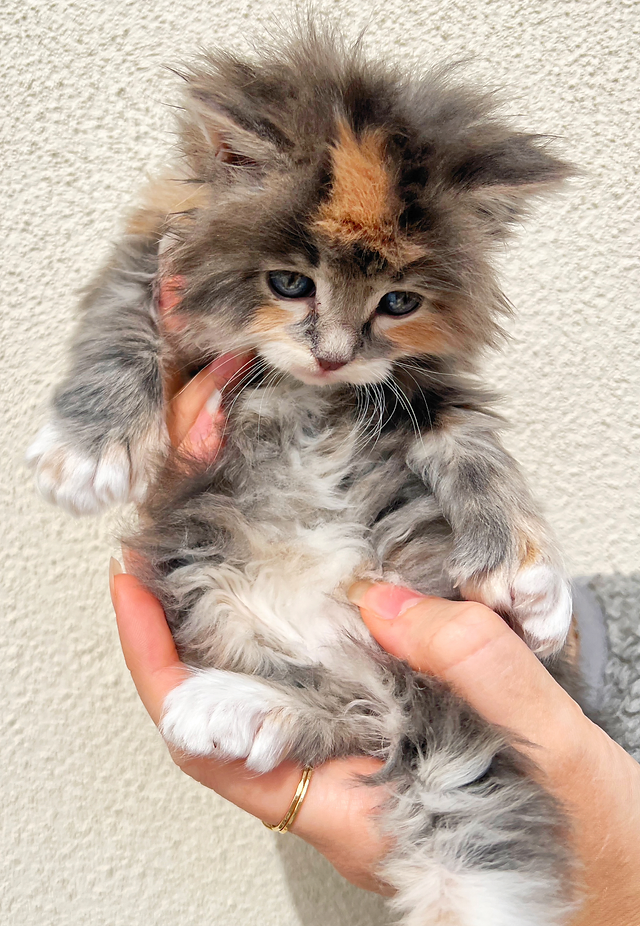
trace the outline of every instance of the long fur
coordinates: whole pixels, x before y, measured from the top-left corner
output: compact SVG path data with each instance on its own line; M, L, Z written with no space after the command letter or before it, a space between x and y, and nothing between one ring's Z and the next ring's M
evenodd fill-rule
M516 131L495 115L493 97L461 86L445 71L413 77L367 61L361 51L311 29L284 49L268 50L251 62L217 51L184 72L186 92L181 122L181 161L150 189L112 260L87 297L68 376L54 397L54 416L30 452L44 493L79 513L129 498L144 499L140 531L130 539L142 577L162 601L182 657L193 672L167 699L162 728L168 739L189 752L242 759L262 773L287 757L307 766L354 753L380 757L391 795L379 823L395 840L380 873L397 891L394 903L406 926L549 926L565 922L573 900L564 816L503 732L487 723L437 680L414 672L376 647L345 594L353 580L367 577L409 585L424 593L481 600L500 611L542 657L561 650L571 616L570 596L557 553L517 465L499 443L499 420L476 378L477 357L500 339L499 317L508 310L491 265L491 253L525 212L530 197L554 188L570 171L541 138ZM163 381L189 375L223 351L256 352L223 395L228 421L224 450L211 466L167 455ZM283 270L312 279L314 292L291 300L274 289L268 274ZM158 311L161 281L179 281L182 301L168 316ZM418 297L408 316L390 316L385 298L390 291Z

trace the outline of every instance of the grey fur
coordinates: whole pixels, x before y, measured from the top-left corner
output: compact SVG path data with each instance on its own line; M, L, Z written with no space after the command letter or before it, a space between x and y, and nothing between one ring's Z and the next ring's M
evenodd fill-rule
M93 482L110 447L126 447L133 470L152 481L162 446L162 377L170 367L192 372L222 351L254 349L259 356L225 397L230 419L224 451L214 465L170 458L144 501L144 528L127 542L141 553L143 579L162 601L180 652L195 672L167 706L164 730L173 742L213 754L242 757L263 771L287 756L309 766L340 755L367 754L385 760L377 781L394 785L381 823L397 840L381 872L399 891L394 902L408 926L445 922L471 926L550 926L564 922L572 901L571 867L562 812L508 740L435 679L415 674L373 644L344 594L350 580L375 577L451 598L482 596L495 578L511 591L502 613L534 646L546 644L528 621L536 605L527 589L518 599L517 578L530 559L558 577L548 596L563 596L562 572L547 529L515 463L498 442L499 424L475 378L476 357L499 338L498 316L507 309L490 264L491 250L525 209L527 199L564 179L569 169L536 137L516 132L494 116L492 98L456 85L446 72L415 78L366 62L361 53L312 32L286 50L249 63L218 51L186 73L187 97L182 122L184 188L204 188L199 205L168 213L149 205L142 212L147 231L131 233L89 295L69 372L55 399L56 431L53 465L41 448L32 456L53 483L80 449ZM385 131L385 167L395 179L393 231L388 252L322 236L313 221L336 183L330 162L340 118L362 139L368 131ZM264 271L284 266L326 281L323 299L285 333L292 350L387 373L358 382L304 383L273 358L252 325L269 294ZM448 348L397 353L371 314L379 287L391 289L403 279L429 293L431 318L447 333ZM155 308L154 281L177 273L185 280L179 330L163 330ZM59 484L50 491L63 503L87 511L92 505ZM394 256L401 237L420 250L401 267ZM250 599L252 586L266 589L259 603ZM117 500L112 486L98 500ZM317 590L304 585L310 576L319 577ZM286 611L304 600L295 620ZM281 605L289 581L292 599Z
M128 238L115 252L112 260L88 291L84 300L87 322L81 326L73 346L73 358L68 377L55 393L53 408L73 432L74 439L97 451L106 439L133 440L148 430L162 413L163 392L160 362L163 345L155 325L153 303L153 288L157 270L157 249L149 240Z

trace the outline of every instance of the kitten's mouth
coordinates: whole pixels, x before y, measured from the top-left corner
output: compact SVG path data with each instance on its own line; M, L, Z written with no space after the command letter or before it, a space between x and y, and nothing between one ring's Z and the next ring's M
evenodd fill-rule
M343 371L346 365L341 366L338 370L327 370L323 369L318 365L315 370L310 370L306 368L296 367L291 368L289 372L294 376L303 382L310 385L327 385L348 382L348 377L338 375L338 373Z
M289 368L289 373L293 376L310 386L329 386L339 383L349 383L351 380L349 373L350 364L344 363L326 368L318 362L313 370L306 367L293 366Z
M391 361L384 359L370 360L364 361L356 359L333 369L324 369L318 364L312 369L306 366L291 365L288 369L289 374L306 384L321 387L349 384L354 385L367 385L384 381L389 375L391 368Z
M286 374L307 385L327 388L332 386L349 385L366 385L382 382L387 379L391 371L392 361L383 358L365 359L358 357L341 364L329 361L320 362L311 357L307 358L287 356L287 352L279 350L273 345L268 344L257 349L258 355L267 365Z

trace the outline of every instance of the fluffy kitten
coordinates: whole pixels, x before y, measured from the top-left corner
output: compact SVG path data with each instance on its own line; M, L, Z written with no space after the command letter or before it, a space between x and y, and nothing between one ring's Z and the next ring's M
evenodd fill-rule
M41 490L66 508L82 513L131 498L142 503L142 529L132 541L146 564L145 581L161 599L181 653L194 671L166 702L162 732L187 752L243 759L261 773L288 757L306 766L354 753L378 756L386 763L376 780L390 783L392 794L380 822L397 840L380 873L398 890L394 902L406 926L549 926L563 922L570 905L570 867L561 812L499 730L485 722L438 681L412 672L373 643L344 592L356 578L375 577L446 597L479 599L503 614L541 657L561 650L572 616L569 590L548 531L513 459L498 442L499 423L473 378L480 352L496 343L505 305L490 258L531 197L555 187L569 172L540 137L516 132L495 115L491 97L457 85L445 72L416 77L365 61L360 51L314 35L250 62L218 51L187 72L179 161L152 189L90 292L72 350L70 372L55 396L52 418L30 451ZM229 421L225 449L212 466L158 464L167 453L163 383L177 371L195 371L221 352L250 350L256 355L226 394ZM157 306L158 281L179 276L185 296L170 317L161 319Z

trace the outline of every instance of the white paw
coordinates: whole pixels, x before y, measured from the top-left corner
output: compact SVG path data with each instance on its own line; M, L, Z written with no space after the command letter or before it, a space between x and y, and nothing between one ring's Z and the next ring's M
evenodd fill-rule
M107 507L130 500L139 501L144 497L149 475L149 454L147 450L148 442L141 442L139 448L133 449L120 442L106 443L99 453L91 454L68 437L59 423L53 420L42 428L27 452L27 461L35 471L37 487L46 499L75 514L94 514Z
M562 648L571 624L572 614L572 598L569 584L560 571L547 563L538 562L521 568L511 575L505 570L497 570L482 580L465 583L461 587L462 594L467 599L480 601L491 608L511 615L522 629L525 640L532 650L540 657L550 656Z
M196 671L168 695L165 701L160 730L168 742L191 755L218 756L227 760L245 759L248 767L261 773L271 770L281 761L287 748L286 730L292 718L291 708L286 695L279 693L260 680L237 673L212 669Z

